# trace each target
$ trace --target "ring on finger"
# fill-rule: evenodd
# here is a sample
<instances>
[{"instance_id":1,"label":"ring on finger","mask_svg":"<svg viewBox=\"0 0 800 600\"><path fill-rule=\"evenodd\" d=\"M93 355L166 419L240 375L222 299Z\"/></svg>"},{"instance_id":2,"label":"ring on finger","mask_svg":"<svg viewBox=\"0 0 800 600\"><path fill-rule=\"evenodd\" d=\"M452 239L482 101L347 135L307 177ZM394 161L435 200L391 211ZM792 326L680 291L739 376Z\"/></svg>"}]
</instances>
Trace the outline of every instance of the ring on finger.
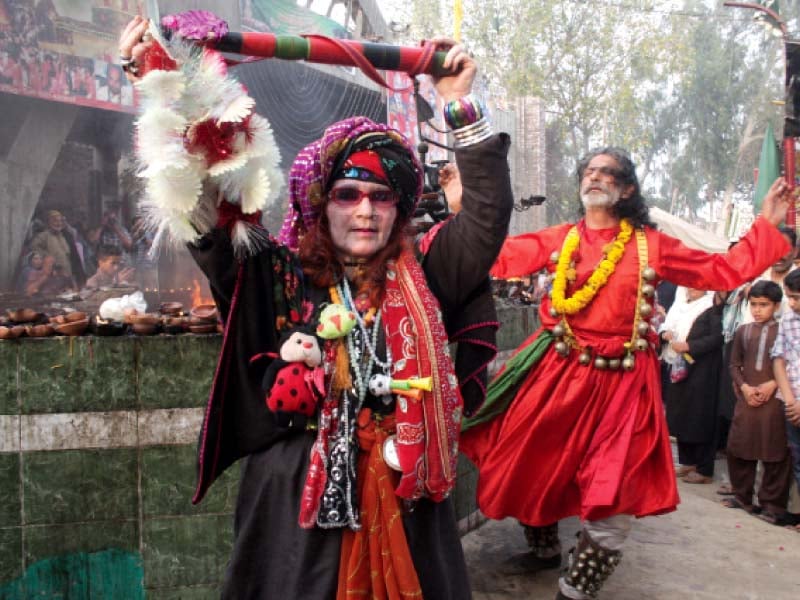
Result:
<instances>
[{"instance_id":1,"label":"ring on finger","mask_svg":"<svg viewBox=\"0 0 800 600\"><path fill-rule=\"evenodd\" d=\"M139 65L132 57L129 61L122 64L122 70L125 72L135 76L139 76Z\"/></svg>"}]
</instances>

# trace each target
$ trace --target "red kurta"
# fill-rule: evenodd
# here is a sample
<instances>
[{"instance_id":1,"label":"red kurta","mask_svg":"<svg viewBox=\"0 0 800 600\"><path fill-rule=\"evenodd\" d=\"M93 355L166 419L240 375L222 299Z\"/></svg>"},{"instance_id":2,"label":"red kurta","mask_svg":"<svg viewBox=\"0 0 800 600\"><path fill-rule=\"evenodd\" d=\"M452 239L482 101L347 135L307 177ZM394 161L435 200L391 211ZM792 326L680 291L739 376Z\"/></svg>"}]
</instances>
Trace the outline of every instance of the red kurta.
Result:
<instances>
[{"instance_id":1,"label":"red kurta","mask_svg":"<svg viewBox=\"0 0 800 600\"><path fill-rule=\"evenodd\" d=\"M673 511L679 502L660 390L658 360L654 349L635 353L635 367L631 372L604 370L579 365L576 351L567 358L560 357L551 346L538 364L532 369L504 414L463 434L460 449L479 466L478 504L485 515L496 520L511 516L528 525L545 525L575 514L586 520L597 520L618 514L649 515ZM788 245L776 228L759 216L748 234L726 254L710 254L685 247L680 241L654 230L647 229L648 261L660 278L692 288L730 290L756 276L788 251ZM631 339L639 278L639 260L634 236L612 276L587 308L567 319L580 345L606 357L624 356L623 344ZM570 225L566 224L507 239L491 275L502 278L529 275L545 267L554 271L551 254L560 250ZM576 254L577 286L581 286L602 257L602 247L616 236L618 229L588 230L582 227L580 246ZM550 330L559 320L549 315L550 301L544 297L540 311L542 326ZM522 349L538 336L539 331L523 343Z\"/></svg>"}]
</instances>

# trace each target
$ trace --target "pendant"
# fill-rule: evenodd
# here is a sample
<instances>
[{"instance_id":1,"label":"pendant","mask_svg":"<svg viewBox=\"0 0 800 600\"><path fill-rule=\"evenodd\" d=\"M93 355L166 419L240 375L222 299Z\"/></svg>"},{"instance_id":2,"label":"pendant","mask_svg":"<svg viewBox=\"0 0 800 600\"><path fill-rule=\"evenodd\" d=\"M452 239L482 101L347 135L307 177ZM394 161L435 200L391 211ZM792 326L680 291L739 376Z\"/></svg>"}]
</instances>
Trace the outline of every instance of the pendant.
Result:
<instances>
[{"instance_id":1,"label":"pendant","mask_svg":"<svg viewBox=\"0 0 800 600\"><path fill-rule=\"evenodd\" d=\"M388 466L394 470L402 471L396 447L396 435L391 435L384 441L382 451L383 459Z\"/></svg>"}]
</instances>

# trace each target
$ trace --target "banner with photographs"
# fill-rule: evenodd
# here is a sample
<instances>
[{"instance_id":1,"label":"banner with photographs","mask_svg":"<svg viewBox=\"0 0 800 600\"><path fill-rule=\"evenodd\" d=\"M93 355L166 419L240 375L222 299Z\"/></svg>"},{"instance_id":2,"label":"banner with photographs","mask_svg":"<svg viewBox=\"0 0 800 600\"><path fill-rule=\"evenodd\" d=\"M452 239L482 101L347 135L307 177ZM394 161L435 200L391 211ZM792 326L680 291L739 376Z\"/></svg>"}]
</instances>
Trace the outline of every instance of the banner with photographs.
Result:
<instances>
[{"instance_id":1,"label":"banner with photographs","mask_svg":"<svg viewBox=\"0 0 800 600\"><path fill-rule=\"evenodd\" d=\"M0 0L0 91L52 100L126 112L134 112L134 92L117 62L117 38L124 25L136 14L144 14L143 2L136 0L84 0L80 2L68 0Z\"/></svg>"}]
</instances>

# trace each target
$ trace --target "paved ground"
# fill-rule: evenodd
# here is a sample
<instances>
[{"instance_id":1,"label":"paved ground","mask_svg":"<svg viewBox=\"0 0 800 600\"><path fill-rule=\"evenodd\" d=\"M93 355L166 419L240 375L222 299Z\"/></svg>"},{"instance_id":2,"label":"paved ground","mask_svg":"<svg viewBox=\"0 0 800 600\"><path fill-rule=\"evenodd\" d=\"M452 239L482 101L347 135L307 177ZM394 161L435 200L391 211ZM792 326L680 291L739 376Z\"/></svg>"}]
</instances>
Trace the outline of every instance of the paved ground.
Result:
<instances>
[{"instance_id":1,"label":"paved ground","mask_svg":"<svg viewBox=\"0 0 800 600\"><path fill-rule=\"evenodd\" d=\"M678 484L682 501L677 511L665 516L645 518L637 521L623 551L623 560L599 596L600 600L684 600L797 600L800 596L800 534L768 524L739 510L729 509L719 505L718 482L707 485ZM507 562L512 556L526 551L522 530L514 520L489 522L462 538L470 571L475 600L552 600L556 594L558 573L554 570L531 574L516 572ZM560 533L565 551L573 544L579 524L576 518L561 522ZM725 477L722 461L718 462L718 480Z\"/></svg>"}]
</instances>

